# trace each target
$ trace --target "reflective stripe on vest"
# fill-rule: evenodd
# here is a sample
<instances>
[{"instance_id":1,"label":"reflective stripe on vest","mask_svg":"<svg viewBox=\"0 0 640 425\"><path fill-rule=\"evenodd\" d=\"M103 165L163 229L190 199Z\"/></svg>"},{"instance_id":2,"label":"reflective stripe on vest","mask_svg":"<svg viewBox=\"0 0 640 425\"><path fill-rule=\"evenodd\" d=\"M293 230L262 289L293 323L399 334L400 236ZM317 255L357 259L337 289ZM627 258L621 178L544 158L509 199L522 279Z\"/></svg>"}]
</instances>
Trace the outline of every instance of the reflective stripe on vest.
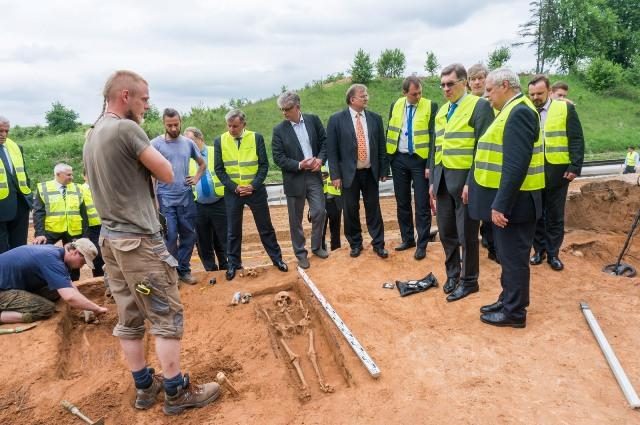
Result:
<instances>
[{"instance_id":1,"label":"reflective stripe on vest","mask_svg":"<svg viewBox=\"0 0 640 425\"><path fill-rule=\"evenodd\" d=\"M328 165L324 164L321 168L321 172L327 174L327 176L324 180L324 184L323 189L324 193L327 194L335 196L340 196L341 194L341 189L339 188L335 188L332 183L332 180L330 174Z\"/></svg>"},{"instance_id":2,"label":"reflective stripe on vest","mask_svg":"<svg viewBox=\"0 0 640 425\"><path fill-rule=\"evenodd\" d=\"M494 189L499 188L501 178L503 159L504 128L512 109L517 105L523 103L535 111L533 104L526 97L522 96L507 105L498 115L478 142L474 162L474 179L481 186ZM533 151L527 174L519 190L530 191L544 188L544 156L542 144L542 132L540 132L533 146Z\"/></svg>"},{"instance_id":3,"label":"reflective stripe on vest","mask_svg":"<svg viewBox=\"0 0 640 425\"><path fill-rule=\"evenodd\" d=\"M435 165L442 163L447 169L470 169L472 165L475 142L474 128L469 125L469 121L480 98L471 94L467 94L460 102L448 123L446 119L449 108L450 102L448 102L440 108L436 116L435 121L436 136L435 143Z\"/></svg>"},{"instance_id":4,"label":"reflective stripe on vest","mask_svg":"<svg viewBox=\"0 0 640 425\"><path fill-rule=\"evenodd\" d=\"M96 226L101 225L101 220L93 202L92 195L89 185L86 183L80 186L82 191L83 199L85 204L89 226Z\"/></svg>"},{"instance_id":5,"label":"reflective stripe on vest","mask_svg":"<svg viewBox=\"0 0 640 425\"><path fill-rule=\"evenodd\" d=\"M10 160L17 178L20 192L26 195L30 194L32 190L28 187L24 164L24 160L22 154L18 145L10 139L7 138L4 144L8 152ZM0 160L0 200L5 199L9 195L8 172L4 167L4 162Z\"/></svg>"},{"instance_id":6,"label":"reflective stripe on vest","mask_svg":"<svg viewBox=\"0 0 640 425\"><path fill-rule=\"evenodd\" d=\"M246 185L251 184L257 173L258 169L258 156L256 146L255 132L251 131L245 131L240 144L239 149L234 138L228 131L221 136L221 144L222 158L226 173L235 184L242 185Z\"/></svg>"},{"instance_id":7,"label":"reflective stripe on vest","mask_svg":"<svg viewBox=\"0 0 640 425\"><path fill-rule=\"evenodd\" d=\"M548 109L544 127L544 141L545 157L548 162L552 164L570 164L569 147L569 143L566 130L567 128L567 121L568 107L566 102L562 101L554 101L552 100Z\"/></svg>"},{"instance_id":8,"label":"reflective stripe on vest","mask_svg":"<svg viewBox=\"0 0 640 425\"><path fill-rule=\"evenodd\" d=\"M421 98L418 104L414 115L412 124L413 130L413 138L414 152L423 159L427 159L429 154L429 125L431 110L431 101L423 98ZM406 108L406 97L401 97L394 104L391 117L389 121L386 138L386 153L393 154L397 151L399 139L401 135Z\"/></svg>"},{"instance_id":9,"label":"reflective stripe on vest","mask_svg":"<svg viewBox=\"0 0 640 425\"><path fill-rule=\"evenodd\" d=\"M626 156L625 165L631 167L635 167L635 152L628 152Z\"/></svg>"},{"instance_id":10,"label":"reflective stripe on vest","mask_svg":"<svg viewBox=\"0 0 640 425\"><path fill-rule=\"evenodd\" d=\"M212 179L213 187L214 194L218 197L224 197L224 185L220 181L215 173L214 169L215 165L214 156L214 148L210 146L205 146L207 153L207 169L211 175ZM195 160L190 159L189 168L189 175L194 176L197 172L198 166ZM196 185L193 186L193 191L196 201L198 196L197 194ZM204 173L201 178L206 178Z\"/></svg>"},{"instance_id":11,"label":"reflective stripe on vest","mask_svg":"<svg viewBox=\"0 0 640 425\"><path fill-rule=\"evenodd\" d=\"M45 206L46 215L45 218L45 231L53 233L62 233L66 232L71 236L76 236L82 234L82 218L80 214L80 205L83 199L82 194L79 187L73 183L68 184L66 188L66 200L59 191L55 179L38 185L39 194Z\"/></svg>"}]
</instances>

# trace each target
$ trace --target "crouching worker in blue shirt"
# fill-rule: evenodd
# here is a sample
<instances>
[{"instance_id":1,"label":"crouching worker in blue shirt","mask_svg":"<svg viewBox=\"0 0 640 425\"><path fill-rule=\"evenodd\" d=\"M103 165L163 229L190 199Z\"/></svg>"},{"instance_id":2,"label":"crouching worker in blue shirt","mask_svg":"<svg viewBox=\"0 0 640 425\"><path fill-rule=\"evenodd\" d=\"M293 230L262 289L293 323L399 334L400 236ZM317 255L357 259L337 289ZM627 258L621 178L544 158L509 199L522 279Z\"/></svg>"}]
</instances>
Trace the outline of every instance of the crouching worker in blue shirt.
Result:
<instances>
[{"instance_id":1,"label":"crouching worker in blue shirt","mask_svg":"<svg viewBox=\"0 0 640 425\"><path fill-rule=\"evenodd\" d=\"M97 305L81 294L71 281L70 270L80 269L85 263L93 269L93 261L97 255L97 249L89 239L81 238L62 247L51 245L25 245L10 250L0 255L0 323L26 323L49 318L55 311L55 301L61 298L72 307L100 314L107 312L106 308Z\"/></svg>"}]
</instances>

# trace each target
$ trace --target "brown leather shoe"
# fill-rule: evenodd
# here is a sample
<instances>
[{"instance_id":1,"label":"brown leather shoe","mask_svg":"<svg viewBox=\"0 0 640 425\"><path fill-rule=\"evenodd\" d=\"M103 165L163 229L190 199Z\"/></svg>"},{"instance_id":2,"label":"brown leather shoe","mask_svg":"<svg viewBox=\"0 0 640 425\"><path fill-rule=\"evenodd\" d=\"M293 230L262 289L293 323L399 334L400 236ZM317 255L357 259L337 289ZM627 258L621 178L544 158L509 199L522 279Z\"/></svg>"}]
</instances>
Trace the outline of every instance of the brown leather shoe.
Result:
<instances>
[{"instance_id":1,"label":"brown leather shoe","mask_svg":"<svg viewBox=\"0 0 640 425\"><path fill-rule=\"evenodd\" d=\"M163 377L160 375L154 375L154 369L149 369L153 379L152 383L149 388L143 389L136 389L135 408L139 409L144 410L151 408L155 403L157 399L158 394L162 391L163 387Z\"/></svg>"},{"instance_id":2,"label":"brown leather shoe","mask_svg":"<svg viewBox=\"0 0 640 425\"><path fill-rule=\"evenodd\" d=\"M168 415L176 415L180 414L186 409L196 407L200 408L216 400L220 394L220 388L218 384L214 382L200 385L190 384L189 375L185 373L184 378L184 386L178 388L177 393L172 397L165 393L165 400L163 408L163 412Z\"/></svg>"}]
</instances>

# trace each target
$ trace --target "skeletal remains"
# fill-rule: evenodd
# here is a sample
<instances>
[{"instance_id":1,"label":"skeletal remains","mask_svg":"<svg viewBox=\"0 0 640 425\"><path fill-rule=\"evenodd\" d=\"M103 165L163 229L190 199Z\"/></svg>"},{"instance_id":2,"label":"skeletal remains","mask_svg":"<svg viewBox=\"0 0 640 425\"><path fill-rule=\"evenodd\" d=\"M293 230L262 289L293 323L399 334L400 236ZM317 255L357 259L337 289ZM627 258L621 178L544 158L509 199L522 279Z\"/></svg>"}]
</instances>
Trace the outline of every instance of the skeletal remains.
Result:
<instances>
[{"instance_id":1,"label":"skeletal remains","mask_svg":"<svg viewBox=\"0 0 640 425\"><path fill-rule=\"evenodd\" d=\"M300 399L307 400L311 397L308 384L306 380L300 364L299 357L286 342L284 338L292 338L296 335L304 335L306 332L309 336L309 346L307 355L312 365L321 390L326 393L334 392L334 388L330 385L326 383L321 373L314 344L314 334L313 330L309 329L311 322L309 313L309 309L305 308L301 299L296 305L287 291L280 291L274 297L273 302L276 308L275 313L270 315L267 309L262 306L261 311L264 315L270 327L273 328L279 337L278 341L289 357L289 361L294 368L300 381L301 386ZM296 322L291 314L297 312L302 318Z\"/></svg>"}]
</instances>

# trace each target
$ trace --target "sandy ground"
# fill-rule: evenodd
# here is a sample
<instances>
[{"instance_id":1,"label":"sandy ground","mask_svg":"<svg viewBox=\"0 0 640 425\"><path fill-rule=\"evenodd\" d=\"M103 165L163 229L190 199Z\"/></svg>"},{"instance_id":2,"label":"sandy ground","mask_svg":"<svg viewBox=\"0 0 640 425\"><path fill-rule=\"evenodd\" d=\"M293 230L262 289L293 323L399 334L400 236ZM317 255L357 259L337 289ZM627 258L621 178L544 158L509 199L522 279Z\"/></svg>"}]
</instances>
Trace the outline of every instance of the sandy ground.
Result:
<instances>
[{"instance_id":1,"label":"sandy ground","mask_svg":"<svg viewBox=\"0 0 640 425\"><path fill-rule=\"evenodd\" d=\"M588 302L632 382L640 389L640 332L637 327L640 279L614 277L601 273L602 265L615 261L640 202L640 189L629 181L589 181L574 184L567 205L567 232L561 256L567 269L556 273L545 264L532 268L531 303L526 329L495 328L480 323L478 308L497 299L500 267L486 258L486 250L481 252L480 292L456 303L447 303L441 287L401 299L395 289L382 289L382 282L422 277L431 271L444 282L443 250L438 242L429 245L427 259L417 263L410 252L393 252L399 242L393 197L382 201L390 258L384 261L373 254L367 241L363 255L352 260L346 247L333 252L328 260L313 258L308 273L382 370L379 379L372 378L299 279L292 260L288 274L268 266L256 277L238 277L229 284L220 273L205 273L194 255L194 270L201 283L181 288L186 314L181 366L197 383L212 379L218 371L224 371L241 391L236 399L226 392L215 404L186 412L178 421L191 424L238 423L311 424L640 424L640 413L630 410L579 308L579 301ZM139 412L132 407L134 389L117 341L110 333L116 319L114 304L98 325L84 325L77 312L60 305L56 316L26 333L0 336L3 361L0 377L0 424L80 424L59 406L63 398L72 401L93 419L104 417L107 424L159 424L175 422L162 414L160 402L149 411ZM273 292L287 286L296 306L299 299L309 311L319 364L334 393L322 393L306 353L310 342L306 334L294 334L285 341L297 355L309 386L310 399L305 400L286 352L270 332L260 308L266 308L274 320L285 321L273 304ZM251 219L245 219L245 265L254 266L267 262ZM286 254L291 255L285 207L274 207L271 215ZM248 305L228 306L234 291L257 293ZM86 285L82 292L101 303L105 301L101 285ZM640 246L634 243L626 262L640 265ZM157 368L152 338L148 338L149 363ZM291 313L296 322L303 316L296 307ZM210 277L217 277L217 285L207 285Z\"/></svg>"}]
</instances>

